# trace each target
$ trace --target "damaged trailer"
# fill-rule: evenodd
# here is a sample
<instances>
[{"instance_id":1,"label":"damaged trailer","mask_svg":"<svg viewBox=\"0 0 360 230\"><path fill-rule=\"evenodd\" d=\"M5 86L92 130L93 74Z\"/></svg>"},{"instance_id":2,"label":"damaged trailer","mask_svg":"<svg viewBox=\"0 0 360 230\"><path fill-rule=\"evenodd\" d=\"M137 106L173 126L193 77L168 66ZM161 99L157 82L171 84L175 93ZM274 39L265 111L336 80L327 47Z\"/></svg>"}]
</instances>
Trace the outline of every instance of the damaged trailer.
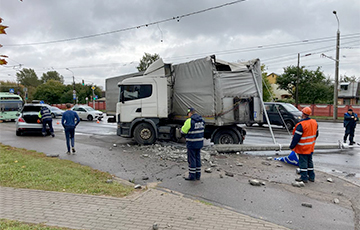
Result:
<instances>
[{"instance_id":1,"label":"damaged trailer","mask_svg":"<svg viewBox=\"0 0 360 230\"><path fill-rule=\"evenodd\" d=\"M187 108L192 107L203 117L206 123L204 136L216 144L236 144L243 143L246 133L245 129L239 126L250 121L257 122L263 122L262 79L259 58L247 62L237 63L232 63L216 59L215 55L175 65L166 64L160 59L155 62L139 77L126 78L118 83L120 96L116 108L116 119L118 126L117 132L118 136L133 138L140 144L152 144L157 140L177 140L176 129L180 127L187 118Z\"/></svg>"}]
</instances>

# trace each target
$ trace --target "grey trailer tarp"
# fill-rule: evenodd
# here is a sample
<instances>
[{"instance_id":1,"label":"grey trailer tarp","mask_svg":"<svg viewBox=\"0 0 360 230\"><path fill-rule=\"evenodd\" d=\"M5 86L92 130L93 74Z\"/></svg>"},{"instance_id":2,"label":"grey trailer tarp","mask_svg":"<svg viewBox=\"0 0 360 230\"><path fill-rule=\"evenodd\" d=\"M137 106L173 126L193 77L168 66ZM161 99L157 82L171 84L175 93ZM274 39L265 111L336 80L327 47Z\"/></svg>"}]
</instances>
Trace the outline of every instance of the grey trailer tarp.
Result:
<instances>
[{"instance_id":1,"label":"grey trailer tarp","mask_svg":"<svg viewBox=\"0 0 360 230\"><path fill-rule=\"evenodd\" d=\"M258 92L254 83L255 78L259 86L262 85L262 81L260 65L260 61L257 59L246 62L238 63L231 63L214 59L216 57L212 56L185 63L174 65L173 78L173 104L172 113L178 115L186 115L186 111L188 107L192 107L196 109L198 113L205 117L207 122L223 125L227 123L232 123L236 120L242 122L248 121L251 117L256 120L262 119L262 107L251 108L250 104L252 100L259 100L263 92ZM234 110L239 111L240 115L234 115ZM250 72L253 71L254 75Z\"/></svg>"}]
</instances>

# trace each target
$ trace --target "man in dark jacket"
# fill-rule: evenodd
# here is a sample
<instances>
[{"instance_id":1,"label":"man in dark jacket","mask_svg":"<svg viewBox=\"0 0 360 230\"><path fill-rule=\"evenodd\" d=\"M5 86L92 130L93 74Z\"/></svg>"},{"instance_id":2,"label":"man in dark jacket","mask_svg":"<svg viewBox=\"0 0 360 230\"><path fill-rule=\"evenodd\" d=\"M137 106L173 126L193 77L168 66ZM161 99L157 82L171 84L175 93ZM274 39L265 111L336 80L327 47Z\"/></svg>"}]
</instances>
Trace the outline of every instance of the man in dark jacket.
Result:
<instances>
[{"instance_id":1,"label":"man in dark jacket","mask_svg":"<svg viewBox=\"0 0 360 230\"><path fill-rule=\"evenodd\" d=\"M349 137L350 145L352 145L355 143L354 140L354 135L357 121L359 120L357 114L353 112L353 110L352 109L348 109L348 112L344 114L344 122L345 132L344 139L344 143L346 143L348 135Z\"/></svg>"},{"instance_id":2,"label":"man in dark jacket","mask_svg":"<svg viewBox=\"0 0 360 230\"><path fill-rule=\"evenodd\" d=\"M203 148L204 132L205 122L201 116L197 114L193 108L189 108L187 112L188 118L185 122L181 129L181 134L185 134L187 147L187 153L189 173L188 177L185 177L185 180L200 180L201 174L201 158L200 153L202 146Z\"/></svg>"},{"instance_id":3,"label":"man in dark jacket","mask_svg":"<svg viewBox=\"0 0 360 230\"><path fill-rule=\"evenodd\" d=\"M42 124L42 132L43 136L46 136L46 126L48 125L50 130L51 136L54 137L54 132L52 124L52 119L51 112L49 108L43 105L40 111L38 116L41 120Z\"/></svg>"},{"instance_id":4,"label":"man in dark jacket","mask_svg":"<svg viewBox=\"0 0 360 230\"><path fill-rule=\"evenodd\" d=\"M70 142L71 140L72 153L75 154L74 142L75 130L76 127L80 121L80 119L78 115L75 111L71 110L71 106L68 102L66 105L67 109L67 111L63 113L62 118L62 126L64 127L66 140L67 150L67 154L70 155Z\"/></svg>"}]
</instances>

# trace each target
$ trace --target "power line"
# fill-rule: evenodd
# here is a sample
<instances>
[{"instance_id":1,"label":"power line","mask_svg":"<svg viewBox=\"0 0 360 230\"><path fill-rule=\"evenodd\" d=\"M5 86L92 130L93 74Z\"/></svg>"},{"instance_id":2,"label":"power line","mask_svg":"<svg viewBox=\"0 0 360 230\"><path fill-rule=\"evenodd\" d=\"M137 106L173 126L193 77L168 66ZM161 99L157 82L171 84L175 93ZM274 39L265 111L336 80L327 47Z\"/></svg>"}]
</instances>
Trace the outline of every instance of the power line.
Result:
<instances>
[{"instance_id":1,"label":"power line","mask_svg":"<svg viewBox=\"0 0 360 230\"><path fill-rule=\"evenodd\" d=\"M121 29L107 32L89 35L72 38L56 40L55 41L39 42L30 43L22 44L13 44L3 45L4 47L7 46L26 46L41 45L57 43L65 42L84 39L107 35L137 29L139 29L143 27L146 27L175 20L179 22L182 18L189 17L198 14L217 9L227 6L235 4L246 1L247 0L238 0L212 7L197 11L190 13L185 14L157 21L144 24Z\"/></svg>"}]
</instances>

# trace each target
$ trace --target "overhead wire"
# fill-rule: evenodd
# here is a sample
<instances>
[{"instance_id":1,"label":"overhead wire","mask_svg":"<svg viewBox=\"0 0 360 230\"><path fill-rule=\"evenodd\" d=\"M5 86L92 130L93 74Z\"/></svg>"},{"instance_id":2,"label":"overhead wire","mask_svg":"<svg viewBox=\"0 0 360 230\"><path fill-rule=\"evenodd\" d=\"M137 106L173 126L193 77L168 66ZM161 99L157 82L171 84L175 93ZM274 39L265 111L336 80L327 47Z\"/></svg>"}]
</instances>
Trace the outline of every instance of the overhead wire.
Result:
<instances>
[{"instance_id":1,"label":"overhead wire","mask_svg":"<svg viewBox=\"0 0 360 230\"><path fill-rule=\"evenodd\" d=\"M78 40L85 39L102 36L132 30L159 24L162 23L175 20L179 22L181 18L189 17L198 14L213 10L246 1L247 0L237 0L231 2L225 3L217 6L211 7L201 10L189 13L183 14L179 16L175 16L170 18L164 19L157 21L130 27L111 31L100 33L95 34L76 37L72 38L62 39L51 41L42 42L38 42L19 44L3 44L4 48L6 46L28 46L41 45L58 43Z\"/></svg>"}]
</instances>

